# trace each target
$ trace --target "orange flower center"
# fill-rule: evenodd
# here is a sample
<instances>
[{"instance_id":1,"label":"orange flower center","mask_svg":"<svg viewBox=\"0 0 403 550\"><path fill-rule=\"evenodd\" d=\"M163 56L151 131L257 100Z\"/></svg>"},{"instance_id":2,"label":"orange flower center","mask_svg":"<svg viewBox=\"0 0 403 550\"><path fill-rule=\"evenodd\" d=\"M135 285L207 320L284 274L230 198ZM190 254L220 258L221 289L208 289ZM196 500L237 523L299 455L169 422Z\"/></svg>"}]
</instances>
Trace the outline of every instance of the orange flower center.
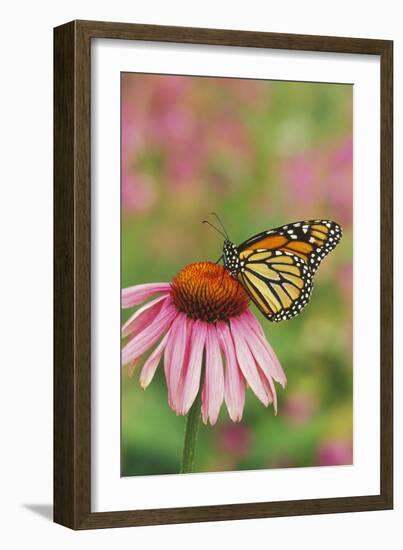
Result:
<instances>
[{"instance_id":1,"label":"orange flower center","mask_svg":"<svg viewBox=\"0 0 403 550\"><path fill-rule=\"evenodd\" d=\"M193 319L198 319L208 322L226 321L243 313L248 308L249 299L241 284L231 276L226 268L211 262L201 262L188 265L175 276L171 284L173 300L178 309Z\"/></svg>"}]
</instances>

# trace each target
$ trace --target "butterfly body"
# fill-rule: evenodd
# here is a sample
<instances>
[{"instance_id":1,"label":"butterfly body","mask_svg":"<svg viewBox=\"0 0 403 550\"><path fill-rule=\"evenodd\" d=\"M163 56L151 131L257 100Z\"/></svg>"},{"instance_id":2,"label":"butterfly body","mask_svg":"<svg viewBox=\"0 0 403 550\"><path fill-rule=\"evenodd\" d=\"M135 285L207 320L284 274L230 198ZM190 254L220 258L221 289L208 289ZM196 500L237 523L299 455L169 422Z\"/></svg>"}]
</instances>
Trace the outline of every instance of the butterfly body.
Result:
<instances>
[{"instance_id":1,"label":"butterfly body","mask_svg":"<svg viewBox=\"0 0 403 550\"><path fill-rule=\"evenodd\" d=\"M310 298L313 286L313 276L325 256L336 247L342 236L341 226L331 220L310 220L297 222L259 233L237 246L227 239L224 241L223 252L224 267L229 270L232 277L236 278L262 313L270 320L277 322L290 319L299 314Z\"/></svg>"},{"instance_id":2,"label":"butterfly body","mask_svg":"<svg viewBox=\"0 0 403 550\"><path fill-rule=\"evenodd\" d=\"M223 246L223 255L224 265L230 272L232 276L236 277L238 273L242 270L243 264L240 259L240 255L238 249L236 245L230 241L226 239Z\"/></svg>"}]
</instances>

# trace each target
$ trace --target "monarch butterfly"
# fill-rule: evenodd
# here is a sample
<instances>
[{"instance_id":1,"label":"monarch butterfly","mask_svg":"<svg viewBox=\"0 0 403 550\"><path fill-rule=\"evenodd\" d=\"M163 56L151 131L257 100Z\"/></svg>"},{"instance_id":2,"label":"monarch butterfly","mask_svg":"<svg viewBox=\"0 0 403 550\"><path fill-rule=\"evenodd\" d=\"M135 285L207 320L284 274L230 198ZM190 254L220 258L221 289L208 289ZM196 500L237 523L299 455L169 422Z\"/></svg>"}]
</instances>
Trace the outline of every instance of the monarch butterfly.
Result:
<instances>
[{"instance_id":1,"label":"monarch butterfly","mask_svg":"<svg viewBox=\"0 0 403 550\"><path fill-rule=\"evenodd\" d=\"M336 222L321 219L295 222L257 234L237 246L231 242L223 225L217 215L214 213L224 231L224 241L222 258L224 266L243 287L251 299L268 320L278 322L290 319L299 314L310 299L313 286L313 277L323 258L333 250L342 238L342 229Z\"/></svg>"}]
</instances>

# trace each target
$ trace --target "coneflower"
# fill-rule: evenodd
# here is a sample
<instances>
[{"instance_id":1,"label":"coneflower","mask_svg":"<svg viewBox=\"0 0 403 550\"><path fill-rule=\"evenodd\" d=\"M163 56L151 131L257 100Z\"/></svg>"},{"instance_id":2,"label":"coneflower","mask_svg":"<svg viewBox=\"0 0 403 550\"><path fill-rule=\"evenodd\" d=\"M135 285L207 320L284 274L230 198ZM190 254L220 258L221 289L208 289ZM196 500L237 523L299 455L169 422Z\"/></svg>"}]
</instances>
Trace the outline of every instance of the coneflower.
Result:
<instances>
[{"instance_id":1,"label":"coneflower","mask_svg":"<svg viewBox=\"0 0 403 550\"><path fill-rule=\"evenodd\" d=\"M257 319L249 308L249 299L243 288L224 267L210 262L189 264L179 272L170 283L155 283L136 285L122 290L122 308L130 308L136 306L155 295L160 294L136 311L122 327L122 336L129 339L122 349L122 364L132 372L140 358L150 351L140 373L140 384L145 389L150 383L163 356L169 406L179 415L187 415L194 404L197 409L196 414L200 414L200 406L197 401L201 398L201 415L204 423L215 424L224 399L232 421L240 421L243 415L246 383L265 406L272 404L276 413L277 403L274 381L286 386L286 376Z\"/></svg>"}]
</instances>

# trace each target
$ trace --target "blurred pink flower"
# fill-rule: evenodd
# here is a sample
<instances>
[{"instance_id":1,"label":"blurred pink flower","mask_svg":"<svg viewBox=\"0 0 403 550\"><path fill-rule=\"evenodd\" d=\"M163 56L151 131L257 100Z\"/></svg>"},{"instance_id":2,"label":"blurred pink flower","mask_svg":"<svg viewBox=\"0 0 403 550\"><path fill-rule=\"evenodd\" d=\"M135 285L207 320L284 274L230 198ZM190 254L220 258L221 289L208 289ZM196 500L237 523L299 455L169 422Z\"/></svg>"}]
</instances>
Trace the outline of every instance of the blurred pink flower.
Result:
<instances>
[{"instance_id":1,"label":"blurred pink flower","mask_svg":"<svg viewBox=\"0 0 403 550\"><path fill-rule=\"evenodd\" d=\"M250 449L252 436L250 428L241 424L226 424L220 428L218 436L218 443L222 450L232 456L241 457L245 456Z\"/></svg>"},{"instance_id":2,"label":"blurred pink flower","mask_svg":"<svg viewBox=\"0 0 403 550\"><path fill-rule=\"evenodd\" d=\"M314 395L300 391L288 396L285 406L285 413L287 420L294 424L299 425L305 424L307 422L311 419L317 410L318 404Z\"/></svg>"},{"instance_id":3,"label":"blurred pink flower","mask_svg":"<svg viewBox=\"0 0 403 550\"><path fill-rule=\"evenodd\" d=\"M347 138L330 151L329 166L329 173L330 175L328 189L328 198L332 206L337 212L338 217L341 222L351 224L352 218L353 200L352 191L353 169L353 147L351 138Z\"/></svg>"},{"instance_id":4,"label":"blurred pink flower","mask_svg":"<svg viewBox=\"0 0 403 550\"><path fill-rule=\"evenodd\" d=\"M168 146L174 146L192 139L197 130L197 122L190 111L179 105L171 104L166 106L158 112L150 113L149 128L148 127L149 134L156 142Z\"/></svg>"},{"instance_id":5,"label":"blurred pink flower","mask_svg":"<svg viewBox=\"0 0 403 550\"><path fill-rule=\"evenodd\" d=\"M122 102L122 109L121 146L121 183L122 205L125 210L136 212L144 212L150 209L153 205L156 199L156 193L152 181L144 175L137 172L133 165L133 159L140 153L142 146L142 138L139 131L140 117L133 106L127 104L127 102Z\"/></svg>"},{"instance_id":6,"label":"blurred pink flower","mask_svg":"<svg viewBox=\"0 0 403 550\"><path fill-rule=\"evenodd\" d=\"M171 283L155 283L139 285L122 289L122 308L134 307L157 293L162 294L136 311L122 327L122 337L131 337L122 350L122 364L133 370L140 358L157 344L143 365L140 376L141 387L146 388L152 380L163 354L169 406L179 415L187 415L202 385L202 416L204 423L216 424L223 399L233 422L241 420L245 401L245 387L247 383L265 407L272 403L275 411L277 406L276 392L273 380L285 386L286 376L259 323L249 309L249 299L245 292L222 266L208 262L189 264L177 274ZM225 373L223 367L222 354L225 360ZM205 368L202 367L205 353Z\"/></svg>"},{"instance_id":7,"label":"blurred pink flower","mask_svg":"<svg viewBox=\"0 0 403 550\"><path fill-rule=\"evenodd\" d=\"M125 164L129 164L130 159L130 155L136 154L141 145L142 139L139 131L141 116L131 105L127 105L128 101L122 103L121 137L121 150L122 162Z\"/></svg>"},{"instance_id":8,"label":"blurred pink flower","mask_svg":"<svg viewBox=\"0 0 403 550\"><path fill-rule=\"evenodd\" d=\"M149 75L141 78L149 80L151 94L151 100L153 108L157 110L160 107L164 108L168 104L176 102L180 102L190 87L193 79L186 76L164 75L153 75Z\"/></svg>"},{"instance_id":9,"label":"blurred pink flower","mask_svg":"<svg viewBox=\"0 0 403 550\"><path fill-rule=\"evenodd\" d=\"M166 147L166 174L169 183L173 191L179 188L183 185L194 181L201 172L206 158L206 153L202 140L197 140L196 135L188 140L181 141L176 143L172 142Z\"/></svg>"},{"instance_id":10,"label":"blurred pink flower","mask_svg":"<svg viewBox=\"0 0 403 550\"><path fill-rule=\"evenodd\" d=\"M316 168L312 154L306 153L294 157L285 161L284 166L285 174L290 184L290 194L293 198L293 201L306 207L310 206L316 199Z\"/></svg>"},{"instance_id":11,"label":"blurred pink flower","mask_svg":"<svg viewBox=\"0 0 403 550\"><path fill-rule=\"evenodd\" d=\"M122 204L124 208L136 212L144 212L150 210L156 199L156 195L155 190L150 180L148 180L144 177L131 175L126 173L122 173Z\"/></svg>"},{"instance_id":12,"label":"blurred pink flower","mask_svg":"<svg viewBox=\"0 0 403 550\"><path fill-rule=\"evenodd\" d=\"M317 149L312 149L285 159L282 164L282 172L289 185L285 187L287 200L298 209L302 208L316 210L320 207L322 211L332 212L333 217L345 226L351 225L353 200L352 191L353 166L352 165L353 158L352 139L348 137L340 141L323 146Z\"/></svg>"},{"instance_id":13,"label":"blurred pink flower","mask_svg":"<svg viewBox=\"0 0 403 550\"><path fill-rule=\"evenodd\" d=\"M343 168L348 167L346 168L351 169L353 161L353 145L351 137L347 137L336 146L332 152L331 159L331 163L333 168L337 170Z\"/></svg>"},{"instance_id":14,"label":"blurred pink flower","mask_svg":"<svg viewBox=\"0 0 403 550\"><path fill-rule=\"evenodd\" d=\"M213 126L209 139L210 143L210 149L212 153L218 148L230 151L236 154L246 156L251 153L252 145L245 131L244 126L238 116L234 116L234 113L220 112L222 113L217 113L212 122Z\"/></svg>"},{"instance_id":15,"label":"blurred pink flower","mask_svg":"<svg viewBox=\"0 0 403 550\"><path fill-rule=\"evenodd\" d=\"M321 443L317 450L317 461L320 466L342 465L348 465L353 463L352 445L350 441L333 439L335 440L329 440Z\"/></svg>"},{"instance_id":16,"label":"blurred pink flower","mask_svg":"<svg viewBox=\"0 0 403 550\"><path fill-rule=\"evenodd\" d=\"M193 139L198 130L199 122L193 110L186 100L186 92L189 88L191 82L187 78L176 76L163 76L151 81L152 86L149 92L150 95L147 107L147 118L144 125L144 130L148 139L163 146L174 148Z\"/></svg>"},{"instance_id":17,"label":"blurred pink flower","mask_svg":"<svg viewBox=\"0 0 403 550\"><path fill-rule=\"evenodd\" d=\"M242 174L242 163L249 163L253 146L247 131L241 108L247 102L253 104L253 100L262 96L262 83L240 82L236 79L223 79L159 75L124 75L122 87L122 179L137 180L145 177L153 179L155 189L161 184L173 191L203 187L207 182L218 182L221 190L225 190L227 179L232 182ZM150 150L159 160L158 165L143 161ZM127 210L136 209L126 198L132 196L129 192L123 196L123 205Z\"/></svg>"}]
</instances>

